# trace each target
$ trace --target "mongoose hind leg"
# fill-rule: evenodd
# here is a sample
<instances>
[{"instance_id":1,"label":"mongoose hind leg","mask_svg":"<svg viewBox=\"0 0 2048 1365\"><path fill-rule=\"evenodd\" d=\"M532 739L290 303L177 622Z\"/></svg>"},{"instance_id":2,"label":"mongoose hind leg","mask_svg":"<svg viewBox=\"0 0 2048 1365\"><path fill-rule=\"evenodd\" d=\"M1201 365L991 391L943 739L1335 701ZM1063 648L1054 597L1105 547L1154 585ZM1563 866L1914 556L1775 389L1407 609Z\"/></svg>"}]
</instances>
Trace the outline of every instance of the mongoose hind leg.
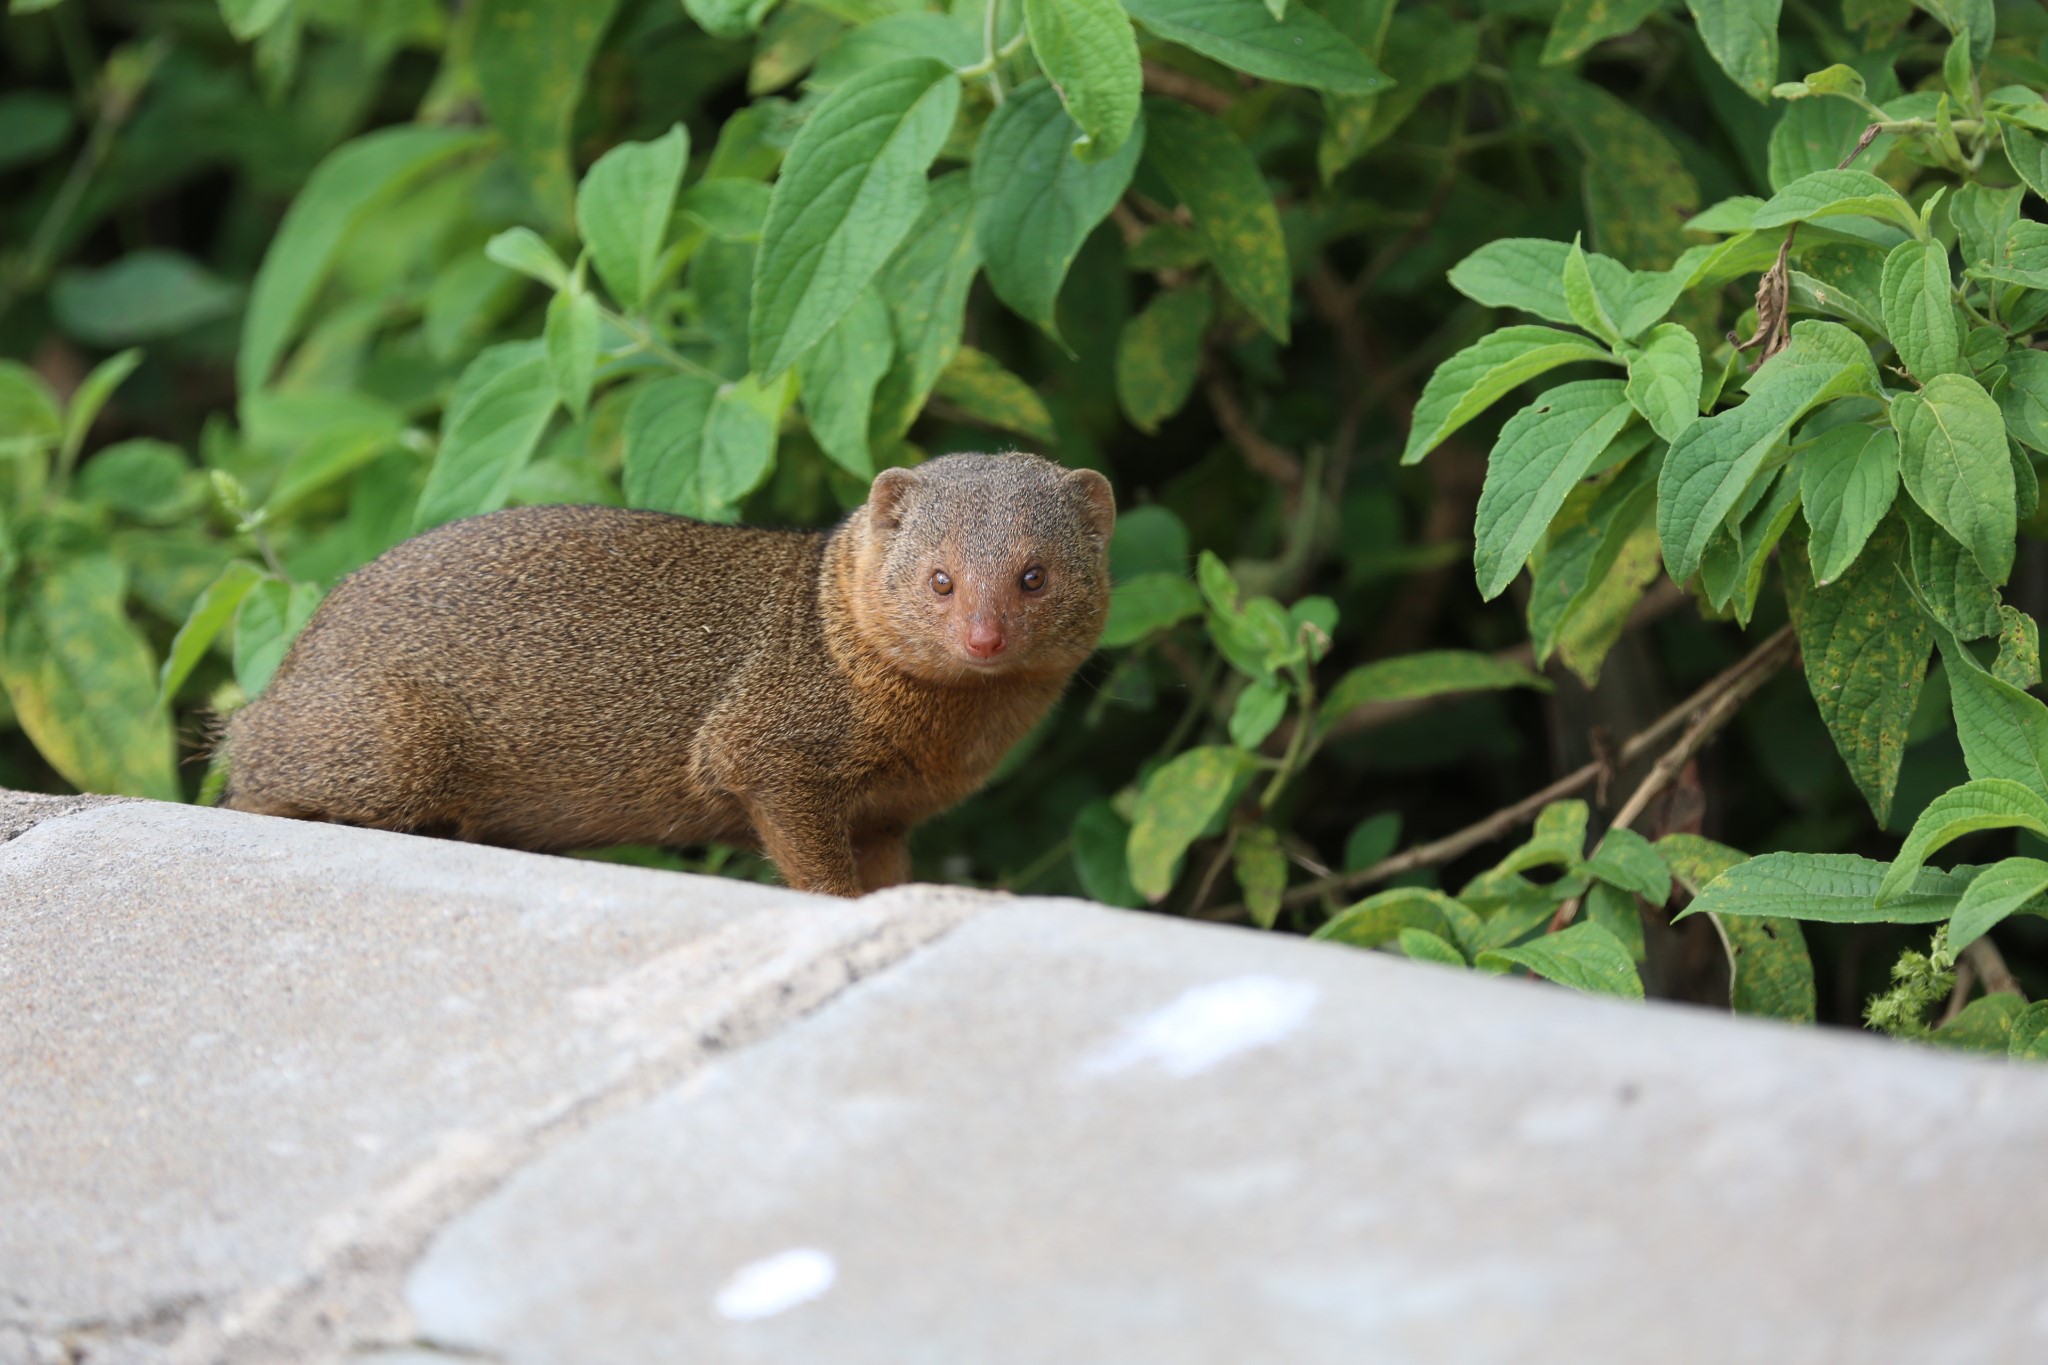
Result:
<instances>
[{"instance_id":1,"label":"mongoose hind leg","mask_svg":"<svg viewBox=\"0 0 2048 1365\"><path fill-rule=\"evenodd\" d=\"M854 839L854 853L861 889L869 893L908 882L912 876L906 829L891 829L865 831Z\"/></svg>"},{"instance_id":2,"label":"mongoose hind leg","mask_svg":"<svg viewBox=\"0 0 2048 1365\"><path fill-rule=\"evenodd\" d=\"M751 797L742 802L766 853L774 861L791 889L847 897L857 897L864 891L850 833L843 818L834 816L827 800L791 800L780 793L772 805Z\"/></svg>"}]
</instances>

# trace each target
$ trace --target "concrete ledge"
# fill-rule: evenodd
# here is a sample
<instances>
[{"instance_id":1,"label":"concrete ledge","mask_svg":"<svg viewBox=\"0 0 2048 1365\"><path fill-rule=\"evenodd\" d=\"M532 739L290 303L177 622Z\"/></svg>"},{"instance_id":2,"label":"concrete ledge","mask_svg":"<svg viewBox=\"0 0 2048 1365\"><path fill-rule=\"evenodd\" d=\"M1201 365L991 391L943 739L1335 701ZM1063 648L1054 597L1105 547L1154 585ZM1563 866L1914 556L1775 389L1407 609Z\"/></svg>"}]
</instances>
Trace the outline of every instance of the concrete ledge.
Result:
<instances>
[{"instance_id":1,"label":"concrete ledge","mask_svg":"<svg viewBox=\"0 0 2048 1365\"><path fill-rule=\"evenodd\" d=\"M735 883L140 801L42 819L0 851L0 1362L427 1361L1798 1361L2031 1359L2048 1348L2048 1252L2035 1173L2048 1138L2048 1073L1665 1006L1626 1006L1325 945L1064 903L911 887L850 904Z\"/></svg>"}]
</instances>

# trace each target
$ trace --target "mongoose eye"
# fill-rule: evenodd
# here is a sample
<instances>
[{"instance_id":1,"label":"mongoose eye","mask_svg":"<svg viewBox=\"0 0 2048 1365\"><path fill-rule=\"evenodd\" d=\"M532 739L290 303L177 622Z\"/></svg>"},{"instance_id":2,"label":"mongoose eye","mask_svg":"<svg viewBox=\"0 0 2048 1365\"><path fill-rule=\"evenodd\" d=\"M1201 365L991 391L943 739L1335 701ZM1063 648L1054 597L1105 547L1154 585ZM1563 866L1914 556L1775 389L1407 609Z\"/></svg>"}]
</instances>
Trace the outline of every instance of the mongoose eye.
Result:
<instances>
[{"instance_id":1,"label":"mongoose eye","mask_svg":"<svg viewBox=\"0 0 2048 1365\"><path fill-rule=\"evenodd\" d=\"M1024 591L1031 593L1036 593L1044 587L1046 580L1046 573L1041 567L1033 566L1025 571L1020 578L1020 584Z\"/></svg>"},{"instance_id":2,"label":"mongoose eye","mask_svg":"<svg viewBox=\"0 0 2048 1365\"><path fill-rule=\"evenodd\" d=\"M953 589L953 583L948 574L942 570L933 572L930 582L933 591L940 596L949 596Z\"/></svg>"}]
</instances>

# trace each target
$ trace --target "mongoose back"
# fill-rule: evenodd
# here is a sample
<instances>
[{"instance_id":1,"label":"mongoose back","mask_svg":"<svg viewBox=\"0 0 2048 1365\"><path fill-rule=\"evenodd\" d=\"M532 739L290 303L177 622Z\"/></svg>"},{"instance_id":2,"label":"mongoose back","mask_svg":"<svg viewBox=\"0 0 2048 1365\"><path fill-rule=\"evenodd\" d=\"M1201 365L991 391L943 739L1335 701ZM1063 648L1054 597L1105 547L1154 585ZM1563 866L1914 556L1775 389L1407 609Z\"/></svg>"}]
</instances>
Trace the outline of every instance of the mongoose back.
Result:
<instances>
[{"instance_id":1,"label":"mongoose back","mask_svg":"<svg viewBox=\"0 0 2048 1365\"><path fill-rule=\"evenodd\" d=\"M227 806L244 811L430 833L547 852L635 842L670 846L719 841L763 848L794 888L849 896L907 880L909 828L965 798L1051 705L1096 643L1106 615L1113 494L1102 475L1013 454L948 456L876 476L868 502L830 532L775 531L705 524L665 514L591 506L521 507L450 524L408 540L341 582L317 611L263 695L229 721Z\"/></svg>"}]
</instances>

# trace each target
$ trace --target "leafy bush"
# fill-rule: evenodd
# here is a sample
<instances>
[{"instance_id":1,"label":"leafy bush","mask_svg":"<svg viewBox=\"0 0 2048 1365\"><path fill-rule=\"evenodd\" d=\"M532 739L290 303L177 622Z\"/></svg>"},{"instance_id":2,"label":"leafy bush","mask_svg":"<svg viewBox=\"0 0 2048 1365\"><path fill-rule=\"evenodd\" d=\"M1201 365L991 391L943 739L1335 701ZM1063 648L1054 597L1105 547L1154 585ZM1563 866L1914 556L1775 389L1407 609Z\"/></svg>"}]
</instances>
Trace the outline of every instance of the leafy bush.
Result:
<instances>
[{"instance_id":1,"label":"leafy bush","mask_svg":"<svg viewBox=\"0 0 2048 1365\"><path fill-rule=\"evenodd\" d=\"M115 18L15 0L0 115L0 356L0 523L7 783L202 797L208 716L258 692L330 584L413 531L511 504L621 502L711 519L821 525L859 502L875 469L1015 442L1113 474L1123 502L1104 655L983 795L925 831L923 872L1252 922L1610 993L1711 997L1782 1018L1869 1015L1890 1032L2031 1054L2048 1020L2013 990L2048 964L2026 915L2048 909L2048 849L1985 830L2048 840L2048 733L2029 589L2048 585L2035 455L2048 452L2048 17L2030 2L1869 0L1799 8L1781 31L1777 0L1595 5L1576 0L957 0L479 0L448 12L424 0L136 5ZM616 854L759 874L757 859ZM1984 867L1926 865L1957 839ZM1479 594L1462 593L1450 565L1471 553ZM1895 925L1941 925L1925 952ZM1490 868L1466 864L1533 829Z\"/></svg>"}]
</instances>

